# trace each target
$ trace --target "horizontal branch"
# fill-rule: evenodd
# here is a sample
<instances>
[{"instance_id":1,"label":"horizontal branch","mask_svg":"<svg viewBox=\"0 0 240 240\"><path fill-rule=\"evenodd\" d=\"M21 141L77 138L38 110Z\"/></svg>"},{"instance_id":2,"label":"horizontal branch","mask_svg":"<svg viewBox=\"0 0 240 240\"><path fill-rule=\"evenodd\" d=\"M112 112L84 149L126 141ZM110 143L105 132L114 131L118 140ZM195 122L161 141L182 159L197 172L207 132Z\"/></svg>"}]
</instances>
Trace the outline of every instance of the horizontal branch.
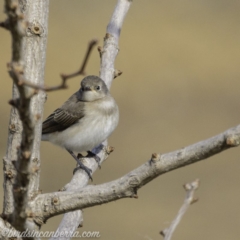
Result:
<instances>
[{"instance_id":1,"label":"horizontal branch","mask_svg":"<svg viewBox=\"0 0 240 240\"><path fill-rule=\"evenodd\" d=\"M114 181L107 183L93 186L91 185L76 191L68 192L58 192L38 195L34 201L30 203L28 212L30 217L31 216L37 219L41 219L43 223L49 218L54 216L60 214L79 209L82 209L128 197L137 198L137 190L160 175L173 170L199 161L210 157L225 150L240 145L240 124L212 138L199 142L176 151L160 155L158 154L153 154L151 159L144 164L122 177Z\"/></svg>"}]
</instances>

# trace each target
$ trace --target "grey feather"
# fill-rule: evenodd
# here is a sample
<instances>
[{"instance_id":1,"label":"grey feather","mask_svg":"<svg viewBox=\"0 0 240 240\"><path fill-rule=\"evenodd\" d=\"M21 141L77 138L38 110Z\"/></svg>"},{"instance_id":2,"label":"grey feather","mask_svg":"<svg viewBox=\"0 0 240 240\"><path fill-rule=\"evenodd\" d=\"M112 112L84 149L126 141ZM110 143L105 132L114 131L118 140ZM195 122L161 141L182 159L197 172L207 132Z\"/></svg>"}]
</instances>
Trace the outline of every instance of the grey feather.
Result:
<instances>
[{"instance_id":1,"label":"grey feather","mask_svg":"<svg viewBox=\"0 0 240 240\"><path fill-rule=\"evenodd\" d=\"M45 134L54 132L58 131L62 131L69 127L75 123L84 116L84 110L83 112L84 106L84 102L78 100L79 92L77 92L71 96L61 107L57 109L43 122L42 127L42 134Z\"/></svg>"}]
</instances>

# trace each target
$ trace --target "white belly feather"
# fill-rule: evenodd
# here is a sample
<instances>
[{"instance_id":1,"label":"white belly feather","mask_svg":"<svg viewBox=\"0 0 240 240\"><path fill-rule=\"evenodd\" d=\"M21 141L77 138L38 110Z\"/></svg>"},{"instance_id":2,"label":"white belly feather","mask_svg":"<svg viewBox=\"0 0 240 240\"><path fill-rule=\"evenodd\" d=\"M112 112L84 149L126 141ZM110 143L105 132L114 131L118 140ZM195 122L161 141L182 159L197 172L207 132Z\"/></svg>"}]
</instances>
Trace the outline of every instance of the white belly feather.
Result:
<instances>
[{"instance_id":1,"label":"white belly feather","mask_svg":"<svg viewBox=\"0 0 240 240\"><path fill-rule=\"evenodd\" d=\"M105 115L99 114L95 112L95 113L88 116L85 116L76 123L65 130L59 132L55 132L50 134L45 134L42 136L42 140L46 140L51 142L63 148L67 148L68 149L79 153L85 151L89 151L93 149L93 148L97 146L105 140L106 140L116 127L118 123L118 110L115 114Z\"/></svg>"}]
</instances>

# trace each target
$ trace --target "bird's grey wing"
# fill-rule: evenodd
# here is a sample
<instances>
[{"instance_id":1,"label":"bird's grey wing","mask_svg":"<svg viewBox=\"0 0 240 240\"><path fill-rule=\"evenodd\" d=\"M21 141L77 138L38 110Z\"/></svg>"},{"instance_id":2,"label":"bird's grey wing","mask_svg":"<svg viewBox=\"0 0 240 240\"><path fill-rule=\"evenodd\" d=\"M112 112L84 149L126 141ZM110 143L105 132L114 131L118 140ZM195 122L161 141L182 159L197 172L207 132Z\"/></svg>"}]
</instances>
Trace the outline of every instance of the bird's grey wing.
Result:
<instances>
[{"instance_id":1,"label":"bird's grey wing","mask_svg":"<svg viewBox=\"0 0 240 240\"><path fill-rule=\"evenodd\" d=\"M62 131L69 127L75 123L80 119L84 117L83 106L84 103L77 101L76 96L73 95L62 107L57 109L43 122L42 127L42 134L46 134L51 133L58 131Z\"/></svg>"}]
</instances>

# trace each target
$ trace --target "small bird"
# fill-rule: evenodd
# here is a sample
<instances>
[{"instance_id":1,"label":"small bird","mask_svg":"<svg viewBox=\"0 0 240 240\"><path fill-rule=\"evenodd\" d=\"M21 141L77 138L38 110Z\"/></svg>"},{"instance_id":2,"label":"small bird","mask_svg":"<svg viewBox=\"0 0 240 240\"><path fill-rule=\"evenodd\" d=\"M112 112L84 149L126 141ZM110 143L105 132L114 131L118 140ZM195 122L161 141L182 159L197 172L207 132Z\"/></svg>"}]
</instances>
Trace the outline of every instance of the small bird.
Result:
<instances>
[{"instance_id":1,"label":"small bird","mask_svg":"<svg viewBox=\"0 0 240 240\"><path fill-rule=\"evenodd\" d=\"M85 170L91 180L91 170L84 165L74 153L75 152L79 153L86 152L93 154L91 150L99 145L110 136L118 124L119 118L119 114L118 107L114 99L111 95L104 81L100 78L96 76L87 76L82 80L80 89L69 98L61 107L56 109L53 113L49 115L42 125L42 141L47 141L66 149L78 163L80 167Z\"/></svg>"}]
</instances>

